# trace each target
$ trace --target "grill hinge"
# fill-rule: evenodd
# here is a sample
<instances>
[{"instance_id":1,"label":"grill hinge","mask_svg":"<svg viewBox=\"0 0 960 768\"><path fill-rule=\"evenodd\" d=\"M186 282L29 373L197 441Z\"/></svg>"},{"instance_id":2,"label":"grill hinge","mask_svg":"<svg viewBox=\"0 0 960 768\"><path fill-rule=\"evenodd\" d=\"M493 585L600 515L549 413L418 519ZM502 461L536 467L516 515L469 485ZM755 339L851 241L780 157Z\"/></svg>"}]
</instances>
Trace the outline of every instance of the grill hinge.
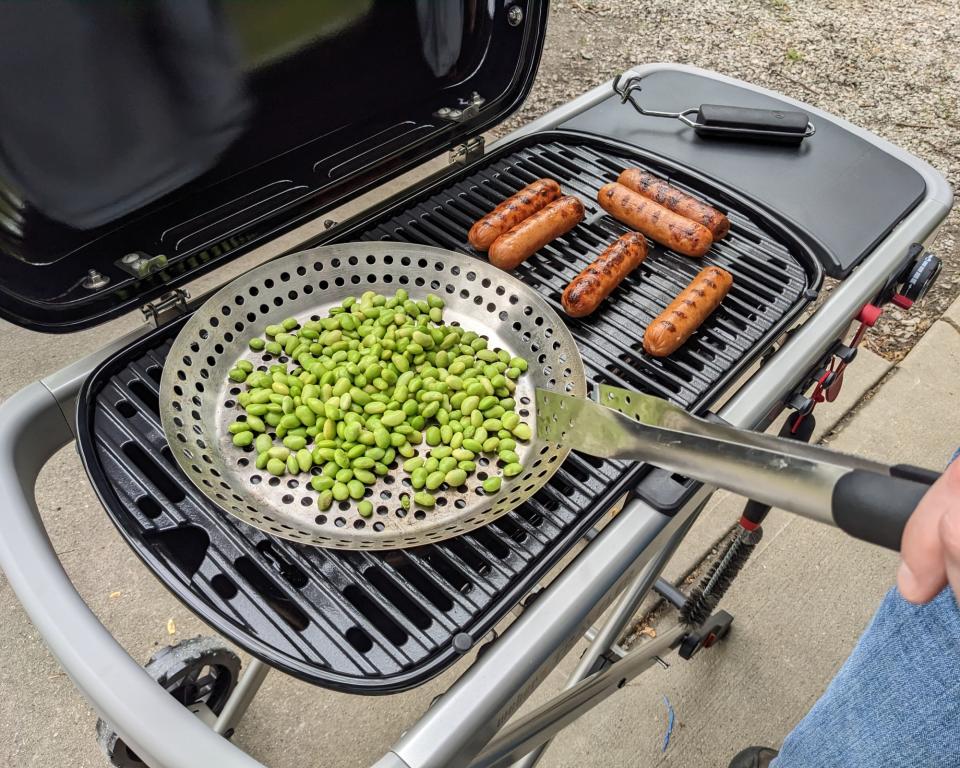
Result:
<instances>
[{"instance_id":1,"label":"grill hinge","mask_svg":"<svg viewBox=\"0 0 960 768\"><path fill-rule=\"evenodd\" d=\"M191 296L184 288L178 288L164 294L156 300L140 307L146 322L152 322L157 327L187 313L187 302Z\"/></svg>"},{"instance_id":2,"label":"grill hinge","mask_svg":"<svg viewBox=\"0 0 960 768\"><path fill-rule=\"evenodd\" d=\"M467 165L479 159L484 155L485 143L485 138L481 135L470 139L461 144L454 146L449 153L449 162L452 164Z\"/></svg>"}]
</instances>

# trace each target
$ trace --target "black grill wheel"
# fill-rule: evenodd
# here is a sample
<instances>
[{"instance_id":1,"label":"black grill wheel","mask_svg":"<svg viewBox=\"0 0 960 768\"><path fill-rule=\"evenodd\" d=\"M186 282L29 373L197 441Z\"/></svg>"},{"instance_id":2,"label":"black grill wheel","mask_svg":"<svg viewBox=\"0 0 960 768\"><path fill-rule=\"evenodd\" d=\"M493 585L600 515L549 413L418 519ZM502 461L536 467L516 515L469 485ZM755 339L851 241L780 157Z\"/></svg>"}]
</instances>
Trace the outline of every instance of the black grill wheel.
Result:
<instances>
[{"instance_id":1,"label":"black grill wheel","mask_svg":"<svg viewBox=\"0 0 960 768\"><path fill-rule=\"evenodd\" d=\"M218 638L198 636L161 649L153 655L144 667L148 674L181 704L190 710L203 703L215 714L220 715L239 678L241 662L238 656ZM106 721L98 719L96 726L97 742L111 764L120 768L142 768L146 765L123 741Z\"/></svg>"}]
</instances>

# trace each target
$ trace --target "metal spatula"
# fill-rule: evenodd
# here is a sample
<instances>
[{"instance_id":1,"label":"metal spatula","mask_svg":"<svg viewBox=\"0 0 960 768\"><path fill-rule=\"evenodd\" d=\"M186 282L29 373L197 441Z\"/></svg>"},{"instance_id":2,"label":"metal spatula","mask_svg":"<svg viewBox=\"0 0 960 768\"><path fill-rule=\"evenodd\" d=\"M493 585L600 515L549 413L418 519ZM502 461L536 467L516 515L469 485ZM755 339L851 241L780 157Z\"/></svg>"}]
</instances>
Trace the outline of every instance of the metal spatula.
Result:
<instances>
[{"instance_id":1,"label":"metal spatula","mask_svg":"<svg viewBox=\"0 0 960 768\"><path fill-rule=\"evenodd\" d=\"M599 388L599 402L538 389L536 393L539 436L545 440L560 443L581 452L603 458L644 461L791 512L837 526L856 537L892 549L899 549L904 524L938 474L908 465L890 466L818 447L743 430L692 416L662 398L604 385Z\"/></svg>"}]
</instances>

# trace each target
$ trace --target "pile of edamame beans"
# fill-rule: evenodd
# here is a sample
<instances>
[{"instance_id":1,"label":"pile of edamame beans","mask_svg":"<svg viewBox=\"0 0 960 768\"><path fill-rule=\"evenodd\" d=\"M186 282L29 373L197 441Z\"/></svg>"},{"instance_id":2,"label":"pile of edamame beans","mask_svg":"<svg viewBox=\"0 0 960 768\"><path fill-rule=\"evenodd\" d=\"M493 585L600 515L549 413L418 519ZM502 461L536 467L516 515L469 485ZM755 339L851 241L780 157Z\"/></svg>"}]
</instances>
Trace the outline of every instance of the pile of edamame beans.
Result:
<instances>
[{"instance_id":1,"label":"pile of edamame beans","mask_svg":"<svg viewBox=\"0 0 960 768\"><path fill-rule=\"evenodd\" d=\"M416 302L401 288L391 298L369 291L330 310L328 317L299 323L294 317L265 329L265 336L251 339L248 346L274 362L266 371L256 370L249 360L239 360L228 378L247 387L236 399L243 412L228 428L237 447L254 446L257 468L276 476L310 473L320 511L328 510L335 501L354 500L360 516L371 517L374 505L364 497L366 487L374 484L399 460L410 478L413 493L400 496L402 508L435 506L435 491L464 486L482 454L497 456L501 474L488 477L481 483L485 494L499 492L503 478L521 474L516 442L531 439L531 427L520 419L513 396L518 378L528 369L526 361L501 349L490 349L486 339L457 325L443 325L443 300L432 294ZM429 448L424 458L415 448L424 442Z\"/></svg>"}]
</instances>

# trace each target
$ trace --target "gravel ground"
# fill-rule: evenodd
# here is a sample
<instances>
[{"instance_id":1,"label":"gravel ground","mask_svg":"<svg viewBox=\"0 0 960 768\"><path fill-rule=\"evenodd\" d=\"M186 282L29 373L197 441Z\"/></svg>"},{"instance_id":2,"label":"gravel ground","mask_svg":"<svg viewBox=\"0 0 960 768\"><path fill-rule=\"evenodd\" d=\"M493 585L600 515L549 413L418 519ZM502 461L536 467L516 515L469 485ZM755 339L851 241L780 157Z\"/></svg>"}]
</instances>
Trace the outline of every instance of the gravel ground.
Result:
<instances>
[{"instance_id":1,"label":"gravel ground","mask_svg":"<svg viewBox=\"0 0 960 768\"><path fill-rule=\"evenodd\" d=\"M960 182L960 64L946 52L955 50L960 40L960 0L703 0L693 3L678 3L673 0L559 0L553 3L543 61L532 95L504 128L513 129L636 63L670 61L692 64L765 86L837 114L872 131L922 157L943 172L955 188ZM943 226L936 250L946 264L938 284L922 305L908 314L889 309L866 345L890 360L900 360L960 291L960 213L956 209Z\"/></svg>"}]
</instances>

